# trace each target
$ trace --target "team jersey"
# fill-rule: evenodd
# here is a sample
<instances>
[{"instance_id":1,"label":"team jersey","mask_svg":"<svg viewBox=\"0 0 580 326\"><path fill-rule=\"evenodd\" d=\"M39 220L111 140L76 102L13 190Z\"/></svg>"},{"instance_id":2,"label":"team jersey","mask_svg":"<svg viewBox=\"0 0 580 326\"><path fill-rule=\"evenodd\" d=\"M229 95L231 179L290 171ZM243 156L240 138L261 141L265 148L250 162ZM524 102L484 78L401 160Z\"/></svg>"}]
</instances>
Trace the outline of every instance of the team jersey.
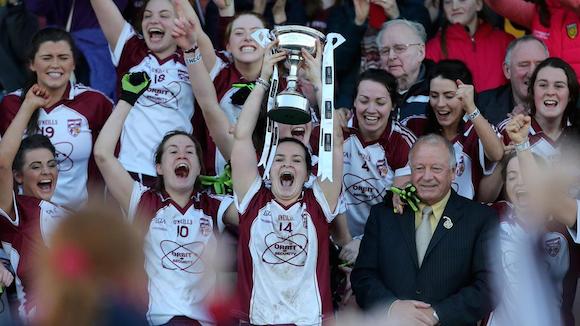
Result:
<instances>
[{"instance_id":1,"label":"team jersey","mask_svg":"<svg viewBox=\"0 0 580 326\"><path fill-rule=\"evenodd\" d=\"M264 186L258 175L243 198L234 197L240 216L238 250L238 294L240 305L235 315L243 322L260 325L273 324L320 325L322 321L332 317L332 303L330 285L329 252L329 224L338 213L332 212L318 183L314 182L312 188L304 190L300 200L289 206L282 205L276 201L271 191Z\"/></svg>"},{"instance_id":2,"label":"team jersey","mask_svg":"<svg viewBox=\"0 0 580 326\"><path fill-rule=\"evenodd\" d=\"M483 145L476 132L475 127L471 122L464 118L464 122L462 132L457 135L451 142L453 144L456 160L456 175L451 187L460 195L473 200L477 192L479 184L483 176L492 174L495 168L496 163L489 162L485 156ZM425 129L428 119L424 116L412 116L402 122L419 137L425 134Z\"/></svg>"},{"instance_id":3,"label":"team jersey","mask_svg":"<svg viewBox=\"0 0 580 326\"><path fill-rule=\"evenodd\" d=\"M151 176L156 176L154 160L154 152L166 133L173 130L180 130L191 133L193 129L191 120L194 114L194 98L189 79L189 75L184 60L182 51L178 49L175 53L165 59L161 60L151 53L142 37L136 34L131 25L125 23L116 45L111 53L113 62L117 69L119 80L125 73L143 71L147 72L152 80L150 86L136 102L127 117L121 134L119 160L126 170Z\"/></svg>"},{"instance_id":4,"label":"team jersey","mask_svg":"<svg viewBox=\"0 0 580 326\"><path fill-rule=\"evenodd\" d=\"M52 203L33 197L13 194L14 217L9 216L7 212L0 209L0 239L3 249L9 257L12 268L16 271L15 282L19 305L18 309L20 317L24 320L28 320L34 316L36 305L34 291L31 287L36 280L35 266L41 253L48 247L54 230L58 224L66 215L66 211Z\"/></svg>"},{"instance_id":5,"label":"team jersey","mask_svg":"<svg viewBox=\"0 0 580 326\"><path fill-rule=\"evenodd\" d=\"M145 259L145 268L148 278L149 303L147 318L152 325L166 324L173 316L184 316L198 321L204 325L213 323L205 308L205 301L213 291L216 279L216 272L210 264L216 249L216 238L214 234L220 224L223 230L223 214L232 202L232 197L208 195L204 193L194 192L189 202L185 207L181 207L165 194L155 191L135 182L133 188L128 215L132 222L144 226L146 231L144 247Z\"/></svg>"},{"instance_id":6,"label":"team jersey","mask_svg":"<svg viewBox=\"0 0 580 326\"><path fill-rule=\"evenodd\" d=\"M80 84L69 84L62 99L49 108L40 108L38 122L39 132L50 139L56 150L59 174L54 194L51 201L58 205L74 208L81 206L88 198L88 189L90 185L102 184L102 179L92 155L92 147L102 128L112 111L113 102L101 93ZM0 106L0 133L4 134L20 108L22 91L20 90L7 95Z\"/></svg>"},{"instance_id":7,"label":"team jersey","mask_svg":"<svg viewBox=\"0 0 580 326\"><path fill-rule=\"evenodd\" d=\"M543 131L541 127L534 117L532 117L530 126L528 139L529 139L531 151L545 159L549 162L553 162L559 159L560 153L559 148L559 140L553 140L547 135ZM507 132L506 128L511 118L509 118L502 121L498 126L498 128L501 133L505 145L509 145L511 141Z\"/></svg>"},{"instance_id":8,"label":"team jersey","mask_svg":"<svg viewBox=\"0 0 580 326\"><path fill-rule=\"evenodd\" d=\"M371 206L381 202L392 185L395 177L410 175L411 170L408 164L408 154L416 138L411 131L397 122L390 122L380 138L371 142L365 142L359 131L355 128L350 128L343 132L344 139L343 150L343 187L345 208L341 209L346 211L348 226L352 236L359 236L363 234L365 225L369 215ZM313 149L318 150L318 144L319 132L317 127L313 132L311 144Z\"/></svg>"},{"instance_id":9,"label":"team jersey","mask_svg":"<svg viewBox=\"0 0 580 326\"><path fill-rule=\"evenodd\" d=\"M493 314L488 325L556 325L561 324L558 320L563 320L565 325L575 325L572 312L580 266L579 246L575 244L567 233L564 226L554 221L550 221L543 229L537 230L533 227L527 226L525 222L515 216L514 208L509 202L501 201L492 205L500 217L499 238L499 246L501 256L499 270L500 301Z\"/></svg>"}]
</instances>

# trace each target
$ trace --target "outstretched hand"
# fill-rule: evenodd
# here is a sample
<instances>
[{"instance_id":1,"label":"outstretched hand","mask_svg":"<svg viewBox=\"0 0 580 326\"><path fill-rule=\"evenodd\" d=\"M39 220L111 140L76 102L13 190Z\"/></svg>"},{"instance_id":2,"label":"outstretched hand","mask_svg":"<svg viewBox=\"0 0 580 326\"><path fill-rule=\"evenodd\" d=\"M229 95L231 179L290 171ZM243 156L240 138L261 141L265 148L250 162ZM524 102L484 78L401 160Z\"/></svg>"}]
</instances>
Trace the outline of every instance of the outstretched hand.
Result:
<instances>
[{"instance_id":1,"label":"outstretched hand","mask_svg":"<svg viewBox=\"0 0 580 326\"><path fill-rule=\"evenodd\" d=\"M273 53L273 49L279 44L277 39L269 43L264 52L264 54L260 77L265 80L268 81L272 75L274 65L280 62L286 58L287 54L285 51L277 52Z\"/></svg>"},{"instance_id":2,"label":"outstretched hand","mask_svg":"<svg viewBox=\"0 0 580 326\"><path fill-rule=\"evenodd\" d=\"M174 27L171 33L172 37L175 39L177 46L184 50L191 49L197 42L199 32L199 21L195 13L191 14L185 7L186 5L181 2L184 0L173 0L177 18L174 19Z\"/></svg>"},{"instance_id":3,"label":"outstretched hand","mask_svg":"<svg viewBox=\"0 0 580 326\"><path fill-rule=\"evenodd\" d=\"M304 59L303 64L303 68L306 74L305 75L306 79L311 83L316 86L320 86L322 82L321 80L322 66L322 47L321 43L317 38L316 43L316 52L314 57L308 51L303 48L301 51Z\"/></svg>"},{"instance_id":4,"label":"outstretched hand","mask_svg":"<svg viewBox=\"0 0 580 326\"><path fill-rule=\"evenodd\" d=\"M456 80L456 84L458 88L456 92L455 97L459 99L463 103L462 107L467 114L471 114L475 111L476 107L474 100L474 89L473 85L465 84L460 80Z\"/></svg>"}]
</instances>

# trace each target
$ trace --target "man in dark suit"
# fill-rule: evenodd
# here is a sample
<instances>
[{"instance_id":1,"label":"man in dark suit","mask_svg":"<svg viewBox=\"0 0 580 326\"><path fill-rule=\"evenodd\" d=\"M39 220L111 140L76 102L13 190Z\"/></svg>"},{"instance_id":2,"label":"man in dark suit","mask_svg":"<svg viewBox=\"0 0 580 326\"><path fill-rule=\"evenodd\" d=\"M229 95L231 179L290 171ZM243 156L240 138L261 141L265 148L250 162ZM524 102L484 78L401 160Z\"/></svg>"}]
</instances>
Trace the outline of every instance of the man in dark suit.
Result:
<instances>
[{"instance_id":1,"label":"man in dark suit","mask_svg":"<svg viewBox=\"0 0 580 326\"><path fill-rule=\"evenodd\" d=\"M411 178L421 202L417 213L407 205L402 214L395 214L387 201L373 206L367 223L358 258L351 276L352 287L358 304L364 309L378 308L383 310L394 325L474 325L491 311L490 287L489 276L491 268L490 253L498 221L496 213L488 207L457 195L451 187L455 174L455 158L452 145L441 136L432 134L419 138L408 156L412 171Z\"/></svg>"}]
</instances>

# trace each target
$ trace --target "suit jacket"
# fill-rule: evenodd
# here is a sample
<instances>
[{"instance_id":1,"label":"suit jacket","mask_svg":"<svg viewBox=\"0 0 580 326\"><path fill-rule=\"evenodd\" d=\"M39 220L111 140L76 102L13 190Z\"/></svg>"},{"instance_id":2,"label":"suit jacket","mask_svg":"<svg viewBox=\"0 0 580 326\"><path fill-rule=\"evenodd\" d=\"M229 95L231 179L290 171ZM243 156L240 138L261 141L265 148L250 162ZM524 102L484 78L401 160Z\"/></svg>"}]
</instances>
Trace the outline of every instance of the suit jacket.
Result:
<instances>
[{"instance_id":1,"label":"suit jacket","mask_svg":"<svg viewBox=\"0 0 580 326\"><path fill-rule=\"evenodd\" d=\"M421 267L418 266L415 239L415 219L413 211L407 207L402 215L394 214L392 209L383 202L372 207L366 226L358 257L351 276L352 287L359 305L366 310L382 304L385 310L394 300L419 300L430 304L437 313L442 325L474 325L491 311L490 280L491 265L490 258L491 242L495 239L498 221L497 215L491 208L459 196L453 190L428 247ZM453 225L448 230L444 225L445 217L449 217Z\"/></svg>"},{"instance_id":2,"label":"suit jacket","mask_svg":"<svg viewBox=\"0 0 580 326\"><path fill-rule=\"evenodd\" d=\"M497 125L504 120L508 118L508 113L510 113L514 110L515 103L512 92L511 84L508 83L502 86L482 92L477 97L477 106L483 116L493 125Z\"/></svg>"}]
</instances>

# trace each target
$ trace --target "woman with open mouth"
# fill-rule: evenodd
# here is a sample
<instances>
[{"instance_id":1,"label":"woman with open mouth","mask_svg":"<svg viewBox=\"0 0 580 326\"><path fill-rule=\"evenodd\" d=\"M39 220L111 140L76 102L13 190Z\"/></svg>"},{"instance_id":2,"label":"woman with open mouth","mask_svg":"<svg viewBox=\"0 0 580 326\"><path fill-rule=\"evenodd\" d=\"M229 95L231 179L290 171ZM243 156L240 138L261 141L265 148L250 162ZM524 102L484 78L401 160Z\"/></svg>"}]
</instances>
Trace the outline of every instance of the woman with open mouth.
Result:
<instances>
[{"instance_id":1,"label":"woman with open mouth","mask_svg":"<svg viewBox=\"0 0 580 326\"><path fill-rule=\"evenodd\" d=\"M58 206L50 202L55 190L59 173L57 167L56 150L48 137L38 134L22 138L27 125L35 111L42 107L46 107L51 100L50 92L36 83L28 91L17 113L0 141L0 238L3 249L9 257L12 268L16 273L16 287L19 304L19 316L25 324L34 318L36 303L33 286L35 280L34 267L42 248L47 248L53 230L66 212ZM21 186L22 194L14 193L14 182Z\"/></svg>"},{"instance_id":2,"label":"woman with open mouth","mask_svg":"<svg viewBox=\"0 0 580 326\"><path fill-rule=\"evenodd\" d=\"M507 154L504 160L506 166L503 170L505 200L494 203L492 207L496 209L500 217L499 240L500 256L495 290L498 295L497 306L487 325L574 325L573 309L579 266L575 262L580 252L580 245L575 244L566 228L565 224L559 221L558 215L565 210L558 207L564 197L576 205L576 200L570 199L568 194L555 189L559 188L559 184L554 177L560 173L552 170L545 159L530 150L528 131L532 119L521 114L514 117L506 127L506 132L516 145L516 153ZM566 215L574 215L571 219L570 225L576 223L577 215L569 212L575 210L567 208Z\"/></svg>"},{"instance_id":3,"label":"woman with open mouth","mask_svg":"<svg viewBox=\"0 0 580 326\"><path fill-rule=\"evenodd\" d=\"M456 60L443 60L436 64L428 78L430 86L426 117L422 116L413 116L406 119L402 122L418 136L434 133L440 134L454 145L457 164L456 176L453 185L454 190L460 195L470 199L477 198L479 185L483 176L492 174L496 164L502 158L504 151L501 141L492 125L481 115L474 102L474 90L471 73L463 62Z\"/></svg>"},{"instance_id":4,"label":"woman with open mouth","mask_svg":"<svg viewBox=\"0 0 580 326\"><path fill-rule=\"evenodd\" d=\"M304 143L294 138L283 138L279 140L270 172L271 188L266 187L258 170L256 150L251 138L260 110L260 105L248 105L248 102L259 104L269 89L267 83L259 82L255 87L242 110L236 126L231 158L233 187L239 214L239 234L238 257L238 292L239 305L234 308L234 315L241 323L258 324L276 324L319 325L324 321L331 319L333 314L329 266L330 224L336 216L341 190L342 164L342 134L339 123L335 121L333 157L333 181L316 179L310 189L304 186L311 173L311 156ZM265 56L260 77L267 80L272 73L273 65L284 58L284 53Z\"/></svg>"},{"instance_id":5,"label":"woman with open mouth","mask_svg":"<svg viewBox=\"0 0 580 326\"><path fill-rule=\"evenodd\" d=\"M166 133L176 128L190 133L194 131L192 120L194 113L194 97L191 90L186 64L184 58L184 52L193 52L197 49L179 49L171 34L177 14L177 10L184 12L198 20L188 1L184 0L149 0L144 3L141 24L141 36L125 21L113 0L92 0L91 3L111 50L113 63L117 68L118 75L123 76L126 72L145 71L151 76L151 85L135 104L126 121L120 143L119 159L121 163L134 179L150 187L154 187L156 180L156 168L151 159L154 155L154 150ZM213 52L210 40L201 29L197 20L201 52L208 49ZM118 82L118 94L120 89L120 79Z\"/></svg>"},{"instance_id":6,"label":"woman with open mouth","mask_svg":"<svg viewBox=\"0 0 580 326\"><path fill-rule=\"evenodd\" d=\"M81 84L70 82L75 66L75 49L72 36L64 30L56 28L46 28L36 33L32 39L27 60L31 78L27 87L7 95L0 104L0 134L4 133L22 106L24 98L30 86L37 84L50 93L50 100L32 114L26 129L26 135L41 134L47 136L56 147L58 168L60 175L55 192L51 199L54 203L71 209L79 209L88 201L103 193L104 183L96 167L92 154L92 147L101 129L112 110L113 103L103 94Z\"/></svg>"},{"instance_id":7,"label":"woman with open mouth","mask_svg":"<svg viewBox=\"0 0 580 326\"><path fill-rule=\"evenodd\" d=\"M198 191L198 178L203 168L201 146L190 133L177 129L166 134L158 145L155 154L155 164L157 175L157 186L153 190L134 180L115 156L115 147L132 106L149 87L150 79L144 72L127 74L122 80L122 89L120 100L96 142L94 153L99 168L112 195L127 214L128 220L141 227L145 238L145 270L149 279L149 304L146 316L151 325L197 323L205 324L213 322L205 306L207 299L213 294L216 278L216 271L212 265L217 243L215 232L222 229L224 216L238 217L231 197L212 196Z\"/></svg>"}]
</instances>

